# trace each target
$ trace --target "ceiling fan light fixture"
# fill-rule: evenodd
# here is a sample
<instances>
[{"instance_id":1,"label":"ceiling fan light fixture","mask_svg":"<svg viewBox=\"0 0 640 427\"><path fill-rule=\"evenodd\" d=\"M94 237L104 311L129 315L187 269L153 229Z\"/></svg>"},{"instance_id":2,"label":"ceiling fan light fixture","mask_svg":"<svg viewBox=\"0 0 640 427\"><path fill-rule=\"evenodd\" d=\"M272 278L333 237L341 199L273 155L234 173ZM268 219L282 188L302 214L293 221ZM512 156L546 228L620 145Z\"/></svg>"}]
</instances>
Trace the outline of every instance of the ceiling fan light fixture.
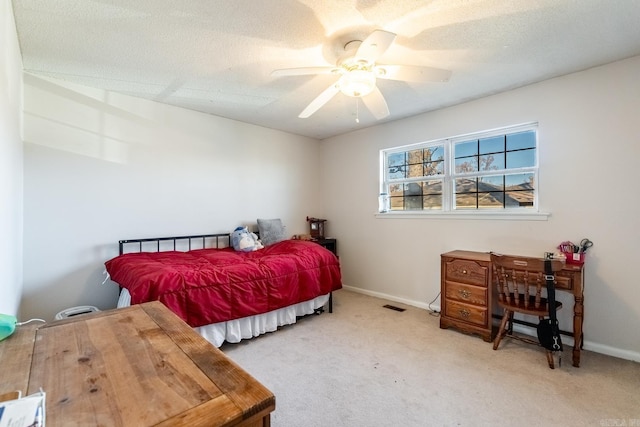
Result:
<instances>
[{"instance_id":1,"label":"ceiling fan light fixture","mask_svg":"<svg viewBox=\"0 0 640 427\"><path fill-rule=\"evenodd\" d=\"M396 64L381 64L377 63L394 41L397 34L382 30L375 30L362 41L354 36L343 45L344 51L337 59L335 67L324 66L283 69L272 72L274 76L289 75L330 74L339 77L329 86L311 101L298 117L303 118L308 118L340 92L345 95L356 99L356 122L359 121L358 104L357 99L362 98L363 104L378 121L390 115L389 108L381 91L376 87L377 79L420 82L427 81L447 81L452 71L428 67L424 67ZM346 31L334 40L342 39L350 35Z\"/></svg>"},{"instance_id":2,"label":"ceiling fan light fixture","mask_svg":"<svg viewBox=\"0 0 640 427\"><path fill-rule=\"evenodd\" d=\"M372 71L356 69L354 70L348 71L339 79L338 86L339 90L344 94L351 97L362 97L367 95L375 89L376 83L376 76Z\"/></svg>"}]
</instances>

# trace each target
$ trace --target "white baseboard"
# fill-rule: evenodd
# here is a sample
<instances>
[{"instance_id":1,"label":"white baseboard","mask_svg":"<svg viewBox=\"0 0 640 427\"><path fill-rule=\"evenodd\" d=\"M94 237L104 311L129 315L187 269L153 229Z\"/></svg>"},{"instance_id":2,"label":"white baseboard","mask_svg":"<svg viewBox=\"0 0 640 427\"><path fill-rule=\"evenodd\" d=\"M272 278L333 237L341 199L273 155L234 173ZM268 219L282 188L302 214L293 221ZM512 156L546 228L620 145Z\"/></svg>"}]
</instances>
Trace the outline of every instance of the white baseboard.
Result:
<instances>
[{"instance_id":1,"label":"white baseboard","mask_svg":"<svg viewBox=\"0 0 640 427\"><path fill-rule=\"evenodd\" d=\"M586 350L631 361L640 362L640 353L609 346L586 340L585 339L583 347ZM534 329L525 325L514 325L514 331L531 336L537 339L537 331ZM569 347L573 347L575 340L571 337L562 335L562 341L565 348Z\"/></svg>"},{"instance_id":2,"label":"white baseboard","mask_svg":"<svg viewBox=\"0 0 640 427\"><path fill-rule=\"evenodd\" d=\"M431 304L413 300L402 298L392 295L368 290L351 286L343 285L343 288L350 291L388 300L423 309L430 311L440 312L441 308L439 300ZM606 355L636 362L640 362L640 353L585 340L583 349ZM536 330L525 325L514 325L514 331L537 338ZM574 343L573 337L562 336L564 346L572 347Z\"/></svg>"},{"instance_id":3,"label":"white baseboard","mask_svg":"<svg viewBox=\"0 0 640 427\"><path fill-rule=\"evenodd\" d=\"M440 312L440 302L434 302L429 308L429 304L417 301L401 298L391 295L383 293L377 292L355 287L343 285L343 288L350 291L367 295L396 302L402 303L406 305L412 306L431 311Z\"/></svg>"}]
</instances>

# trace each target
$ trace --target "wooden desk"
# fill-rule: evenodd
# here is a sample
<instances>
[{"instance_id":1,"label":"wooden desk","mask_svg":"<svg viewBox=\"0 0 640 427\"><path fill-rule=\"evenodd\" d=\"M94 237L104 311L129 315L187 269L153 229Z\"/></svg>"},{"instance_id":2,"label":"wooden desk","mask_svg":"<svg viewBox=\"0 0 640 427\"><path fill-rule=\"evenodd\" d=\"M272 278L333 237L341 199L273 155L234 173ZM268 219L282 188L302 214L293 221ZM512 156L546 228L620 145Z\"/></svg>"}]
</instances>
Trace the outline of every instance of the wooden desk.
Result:
<instances>
[{"instance_id":1,"label":"wooden desk","mask_svg":"<svg viewBox=\"0 0 640 427\"><path fill-rule=\"evenodd\" d=\"M445 328L453 327L463 332L479 334L485 341L491 341L496 331L492 321L494 308L493 297L495 290L492 278L492 269L489 252L480 252L456 250L441 255L441 293L442 297L440 327ZM573 337L574 341L572 358L573 366L579 367L581 350L583 343L584 287L584 273L582 265L565 264L563 270L557 274L557 290L569 292L574 295L573 320L573 332L562 332ZM536 326L528 322L515 321L530 326Z\"/></svg>"},{"instance_id":2,"label":"wooden desk","mask_svg":"<svg viewBox=\"0 0 640 427\"><path fill-rule=\"evenodd\" d=\"M574 342L572 360L574 367L579 367L580 363L580 355L584 339L583 327L584 315L584 265L565 264L562 270L556 276L557 285L556 289L560 291L564 291L572 293L574 297L573 318L573 333L565 333L573 336Z\"/></svg>"},{"instance_id":3,"label":"wooden desk","mask_svg":"<svg viewBox=\"0 0 640 427\"><path fill-rule=\"evenodd\" d=\"M18 389L30 394L42 387L47 394L46 419L48 427L66 425L155 426L270 426L270 414L275 408L275 398L273 394L171 312L158 301L121 309L99 312L50 323L40 327L19 327L15 334L0 343L0 365L2 369L1 393Z\"/></svg>"}]
</instances>

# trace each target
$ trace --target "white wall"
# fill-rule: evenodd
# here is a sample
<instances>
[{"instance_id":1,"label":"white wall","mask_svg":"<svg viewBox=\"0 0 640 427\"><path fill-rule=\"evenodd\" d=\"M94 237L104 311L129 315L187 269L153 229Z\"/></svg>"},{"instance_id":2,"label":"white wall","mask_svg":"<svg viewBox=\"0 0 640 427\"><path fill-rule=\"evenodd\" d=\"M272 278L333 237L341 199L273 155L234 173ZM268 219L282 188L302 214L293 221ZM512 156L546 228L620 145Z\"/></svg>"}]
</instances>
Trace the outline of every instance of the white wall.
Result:
<instances>
[{"instance_id":1,"label":"white wall","mask_svg":"<svg viewBox=\"0 0 640 427\"><path fill-rule=\"evenodd\" d=\"M321 150L319 141L148 101L25 75L24 102L24 174L24 293L22 307L25 315L51 319L61 308L89 304L104 309L115 307L118 289L111 281L102 286L104 262L117 254L117 240L131 238L229 232L239 225L254 225L257 218L282 218L289 235L306 231L306 215L317 215L320 200L316 195L320 180L318 158Z\"/></svg>"},{"instance_id":2,"label":"white wall","mask_svg":"<svg viewBox=\"0 0 640 427\"><path fill-rule=\"evenodd\" d=\"M11 1L2 1L0 7L0 55L3 59L0 64L0 313L17 315L18 311L22 286L22 246L23 152L20 130L22 102L22 63L13 16Z\"/></svg>"},{"instance_id":3,"label":"white wall","mask_svg":"<svg viewBox=\"0 0 640 427\"><path fill-rule=\"evenodd\" d=\"M640 289L634 264L640 260L640 200L637 186L640 161L640 132L637 124L640 110L640 57L636 57L445 109L355 132L323 141L325 214L338 238L345 285L422 307L435 298L440 290L440 254L453 249L477 250L540 256L565 240L577 241L587 236L596 244L587 254L584 325L586 348L640 361L640 340L636 330L640 322ZM534 121L539 121L540 209L552 213L547 221L466 220L441 219L380 219L375 217L379 184L379 149ZM564 294L560 298L567 303L560 314L562 325L569 329L573 301Z\"/></svg>"}]
</instances>

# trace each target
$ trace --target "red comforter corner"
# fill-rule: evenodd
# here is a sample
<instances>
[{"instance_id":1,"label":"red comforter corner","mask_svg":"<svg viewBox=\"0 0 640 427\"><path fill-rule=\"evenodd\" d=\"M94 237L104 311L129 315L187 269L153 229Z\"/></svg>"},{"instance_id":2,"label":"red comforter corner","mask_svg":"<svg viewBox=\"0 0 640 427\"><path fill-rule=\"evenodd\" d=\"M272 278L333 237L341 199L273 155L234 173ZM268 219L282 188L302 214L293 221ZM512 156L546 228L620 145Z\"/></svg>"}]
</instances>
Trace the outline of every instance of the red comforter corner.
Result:
<instances>
[{"instance_id":1,"label":"red comforter corner","mask_svg":"<svg viewBox=\"0 0 640 427\"><path fill-rule=\"evenodd\" d=\"M235 252L233 248L192 250L188 252L148 252L124 254L107 261L105 265L111 279L130 292L132 305L158 299L190 325L195 327L263 313L308 300L341 288L341 274L338 258L332 253L316 243L294 240L286 240L253 252Z\"/></svg>"}]
</instances>

